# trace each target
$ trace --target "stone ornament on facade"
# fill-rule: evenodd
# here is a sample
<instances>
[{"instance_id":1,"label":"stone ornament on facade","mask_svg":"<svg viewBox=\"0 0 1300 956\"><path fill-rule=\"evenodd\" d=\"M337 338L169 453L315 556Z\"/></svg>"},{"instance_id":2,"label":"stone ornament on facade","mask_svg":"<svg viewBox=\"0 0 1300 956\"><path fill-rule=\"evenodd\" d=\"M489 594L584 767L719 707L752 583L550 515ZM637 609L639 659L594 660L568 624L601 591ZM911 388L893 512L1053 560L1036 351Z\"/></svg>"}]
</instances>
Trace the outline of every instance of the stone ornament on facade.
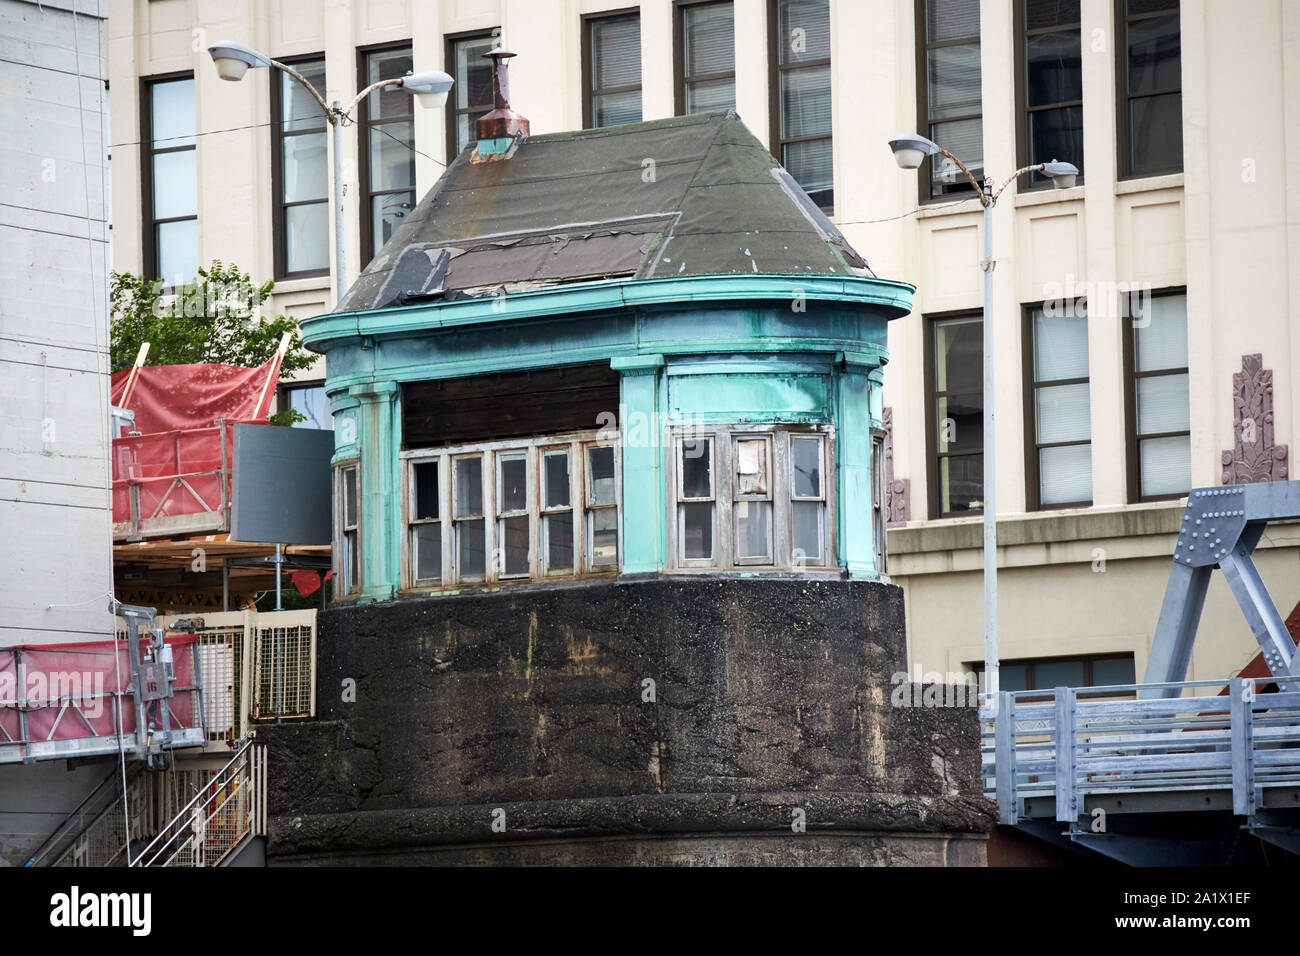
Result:
<instances>
[{"instance_id":1,"label":"stone ornament on facade","mask_svg":"<svg viewBox=\"0 0 1300 956\"><path fill-rule=\"evenodd\" d=\"M1261 353L1242 355L1242 371L1233 375L1234 429L1234 448L1222 453L1222 483L1226 485L1288 480L1288 446L1274 444L1273 375L1271 370L1263 368Z\"/></svg>"},{"instance_id":2,"label":"stone ornament on facade","mask_svg":"<svg viewBox=\"0 0 1300 956\"><path fill-rule=\"evenodd\" d=\"M905 524L910 518L910 479L900 478L896 479L894 475L894 456L892 428L893 424L892 407L884 407L882 415L883 426L885 431L885 468L887 523L888 526Z\"/></svg>"}]
</instances>

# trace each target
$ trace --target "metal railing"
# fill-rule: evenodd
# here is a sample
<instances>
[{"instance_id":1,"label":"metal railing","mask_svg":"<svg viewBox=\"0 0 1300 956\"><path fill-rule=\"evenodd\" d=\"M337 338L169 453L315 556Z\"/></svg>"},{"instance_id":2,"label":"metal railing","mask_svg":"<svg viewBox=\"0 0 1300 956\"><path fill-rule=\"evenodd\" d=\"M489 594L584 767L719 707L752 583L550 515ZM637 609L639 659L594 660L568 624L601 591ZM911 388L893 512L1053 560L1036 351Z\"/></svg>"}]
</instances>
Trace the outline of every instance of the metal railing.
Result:
<instances>
[{"instance_id":1,"label":"metal railing","mask_svg":"<svg viewBox=\"0 0 1300 956\"><path fill-rule=\"evenodd\" d=\"M195 794L161 827L153 838L130 862L130 866L217 867L249 837L266 836L266 752L264 744L250 736L241 740L231 760L219 770L204 772Z\"/></svg>"},{"instance_id":2,"label":"metal railing","mask_svg":"<svg viewBox=\"0 0 1300 956\"><path fill-rule=\"evenodd\" d=\"M996 708L981 711L983 769L986 794L998 801L1000 823L1015 825L1025 818L1025 799L1053 798L1057 822L1076 822L1084 812L1088 795L1206 790L1231 791L1234 815L1254 816L1264 788L1300 785L1300 692L1258 693L1254 680L1238 679L1116 686L1097 688L999 693ZM1158 686L1180 696L1151 699L1114 699ZM1228 695L1218 694L1227 685Z\"/></svg>"}]
</instances>

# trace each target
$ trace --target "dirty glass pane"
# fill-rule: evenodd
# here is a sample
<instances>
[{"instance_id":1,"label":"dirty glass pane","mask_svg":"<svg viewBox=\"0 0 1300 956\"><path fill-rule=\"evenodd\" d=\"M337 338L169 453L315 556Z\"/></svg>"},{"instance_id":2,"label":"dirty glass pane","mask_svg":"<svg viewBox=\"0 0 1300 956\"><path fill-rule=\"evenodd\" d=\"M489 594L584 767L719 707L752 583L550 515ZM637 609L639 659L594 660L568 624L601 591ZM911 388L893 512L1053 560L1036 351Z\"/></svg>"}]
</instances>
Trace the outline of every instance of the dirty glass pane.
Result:
<instances>
[{"instance_id":1,"label":"dirty glass pane","mask_svg":"<svg viewBox=\"0 0 1300 956\"><path fill-rule=\"evenodd\" d=\"M821 498L820 453L821 440L814 438L794 438L792 442L793 496L797 498Z\"/></svg>"},{"instance_id":2,"label":"dirty glass pane","mask_svg":"<svg viewBox=\"0 0 1300 956\"><path fill-rule=\"evenodd\" d=\"M1091 686L1105 686L1131 684L1135 682L1135 667L1134 658L1128 657L1099 660L1093 661Z\"/></svg>"},{"instance_id":3,"label":"dirty glass pane","mask_svg":"<svg viewBox=\"0 0 1300 956\"><path fill-rule=\"evenodd\" d=\"M682 518L681 522L682 554L684 559L706 559L712 557L712 523L713 505L709 503L688 503L680 506Z\"/></svg>"},{"instance_id":4,"label":"dirty glass pane","mask_svg":"<svg viewBox=\"0 0 1300 956\"><path fill-rule=\"evenodd\" d=\"M820 564L822 560L821 542L823 505L819 502L801 502L795 501L793 507L792 546L795 552L794 558L797 563L801 558L805 563Z\"/></svg>"},{"instance_id":5,"label":"dirty glass pane","mask_svg":"<svg viewBox=\"0 0 1300 956\"><path fill-rule=\"evenodd\" d=\"M344 485L344 527L354 527L357 522L357 472L355 468L348 468L343 471Z\"/></svg>"},{"instance_id":6,"label":"dirty glass pane","mask_svg":"<svg viewBox=\"0 0 1300 956\"><path fill-rule=\"evenodd\" d=\"M498 512L503 513L527 510L527 462L523 455L516 456L499 458L499 491Z\"/></svg>"},{"instance_id":7,"label":"dirty glass pane","mask_svg":"<svg viewBox=\"0 0 1300 956\"><path fill-rule=\"evenodd\" d=\"M416 525L413 531L413 543L416 578L420 580L441 580L441 525L437 523Z\"/></svg>"},{"instance_id":8,"label":"dirty glass pane","mask_svg":"<svg viewBox=\"0 0 1300 956\"><path fill-rule=\"evenodd\" d=\"M359 567L358 536L356 530L344 533L344 545L345 555L344 562L345 582L344 593L349 593L356 588L359 578Z\"/></svg>"},{"instance_id":9,"label":"dirty glass pane","mask_svg":"<svg viewBox=\"0 0 1300 956\"><path fill-rule=\"evenodd\" d=\"M438 462L423 462L415 465L415 510L414 519L435 519L439 517L439 499Z\"/></svg>"},{"instance_id":10,"label":"dirty glass pane","mask_svg":"<svg viewBox=\"0 0 1300 956\"><path fill-rule=\"evenodd\" d=\"M1084 673L1084 661L1077 659L1069 660L1047 660L1034 662L1034 681L1035 689L1052 689L1056 687L1077 687L1085 686Z\"/></svg>"},{"instance_id":11,"label":"dirty glass pane","mask_svg":"<svg viewBox=\"0 0 1300 956\"><path fill-rule=\"evenodd\" d=\"M544 508L564 507L570 505L570 488L569 455L567 451L547 452L544 456Z\"/></svg>"},{"instance_id":12,"label":"dirty glass pane","mask_svg":"<svg viewBox=\"0 0 1300 956\"><path fill-rule=\"evenodd\" d=\"M544 523L546 543L546 570L556 570L573 569L573 521L571 512L544 515Z\"/></svg>"},{"instance_id":13,"label":"dirty glass pane","mask_svg":"<svg viewBox=\"0 0 1300 956\"><path fill-rule=\"evenodd\" d=\"M507 576L524 575L529 574L529 556L530 548L528 515L504 518L500 523L503 554L503 562L502 573Z\"/></svg>"},{"instance_id":14,"label":"dirty glass pane","mask_svg":"<svg viewBox=\"0 0 1300 956\"><path fill-rule=\"evenodd\" d=\"M593 568L600 567L616 567L618 563L617 511L613 508L606 508L588 513L591 524L591 551L590 562Z\"/></svg>"},{"instance_id":15,"label":"dirty glass pane","mask_svg":"<svg viewBox=\"0 0 1300 956\"><path fill-rule=\"evenodd\" d=\"M736 555L737 559L769 558L771 554L771 528L772 506L770 502L762 501L737 502L734 509L736 533Z\"/></svg>"},{"instance_id":16,"label":"dirty glass pane","mask_svg":"<svg viewBox=\"0 0 1300 956\"><path fill-rule=\"evenodd\" d=\"M712 459L711 450L711 439L702 438L684 440L681 446L682 498L713 498L711 474Z\"/></svg>"},{"instance_id":17,"label":"dirty glass pane","mask_svg":"<svg viewBox=\"0 0 1300 956\"><path fill-rule=\"evenodd\" d=\"M483 511L482 462L480 457L454 459L455 475L455 513L457 517L481 515Z\"/></svg>"},{"instance_id":18,"label":"dirty glass pane","mask_svg":"<svg viewBox=\"0 0 1300 956\"><path fill-rule=\"evenodd\" d=\"M481 576L485 573L485 526L482 519L456 523L457 542L457 561L460 577Z\"/></svg>"},{"instance_id":19,"label":"dirty glass pane","mask_svg":"<svg viewBox=\"0 0 1300 956\"><path fill-rule=\"evenodd\" d=\"M767 495L770 490L767 441L763 439L741 441L736 442L736 461L737 483L736 492L737 496L752 495Z\"/></svg>"},{"instance_id":20,"label":"dirty glass pane","mask_svg":"<svg viewBox=\"0 0 1300 956\"><path fill-rule=\"evenodd\" d=\"M589 448L588 498L591 505L613 505L616 500L614 457L614 448L607 446Z\"/></svg>"}]
</instances>

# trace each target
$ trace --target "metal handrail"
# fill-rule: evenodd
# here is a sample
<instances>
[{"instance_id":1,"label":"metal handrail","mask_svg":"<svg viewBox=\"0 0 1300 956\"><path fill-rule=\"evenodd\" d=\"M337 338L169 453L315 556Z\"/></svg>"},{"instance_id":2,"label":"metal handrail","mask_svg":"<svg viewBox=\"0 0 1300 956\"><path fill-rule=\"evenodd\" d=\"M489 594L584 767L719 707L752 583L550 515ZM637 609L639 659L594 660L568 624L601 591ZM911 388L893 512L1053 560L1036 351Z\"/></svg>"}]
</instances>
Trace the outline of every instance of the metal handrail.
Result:
<instances>
[{"instance_id":1,"label":"metal handrail","mask_svg":"<svg viewBox=\"0 0 1300 956\"><path fill-rule=\"evenodd\" d=\"M251 733L241 741L233 756L176 814L159 832L149 844L130 862L130 866L153 866L171 844L186 833L185 828L191 825L192 811L196 805L211 798L207 792L212 786L225 787L242 776L245 769L253 769L248 767L250 752L259 743ZM147 861L145 859L163 837L175 830ZM204 819L205 824L215 815L215 811ZM168 861L169 862L182 847L178 846ZM217 809L225 805L229 798L225 797ZM237 768L231 773L232 768Z\"/></svg>"}]
</instances>

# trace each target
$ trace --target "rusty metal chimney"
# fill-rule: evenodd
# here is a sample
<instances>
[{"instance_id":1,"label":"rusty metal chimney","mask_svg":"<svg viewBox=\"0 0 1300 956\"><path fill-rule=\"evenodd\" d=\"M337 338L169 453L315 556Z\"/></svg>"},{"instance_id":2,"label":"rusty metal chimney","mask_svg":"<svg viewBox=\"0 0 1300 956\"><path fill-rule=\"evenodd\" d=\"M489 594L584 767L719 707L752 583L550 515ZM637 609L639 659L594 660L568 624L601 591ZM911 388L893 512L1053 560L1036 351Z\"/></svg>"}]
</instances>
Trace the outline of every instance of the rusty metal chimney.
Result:
<instances>
[{"instance_id":1,"label":"rusty metal chimney","mask_svg":"<svg viewBox=\"0 0 1300 956\"><path fill-rule=\"evenodd\" d=\"M493 61L493 87L494 109L477 120L476 131L482 153L482 142L529 135L530 129L529 120L509 107L508 59L517 55L502 48L497 47L482 55Z\"/></svg>"}]
</instances>

